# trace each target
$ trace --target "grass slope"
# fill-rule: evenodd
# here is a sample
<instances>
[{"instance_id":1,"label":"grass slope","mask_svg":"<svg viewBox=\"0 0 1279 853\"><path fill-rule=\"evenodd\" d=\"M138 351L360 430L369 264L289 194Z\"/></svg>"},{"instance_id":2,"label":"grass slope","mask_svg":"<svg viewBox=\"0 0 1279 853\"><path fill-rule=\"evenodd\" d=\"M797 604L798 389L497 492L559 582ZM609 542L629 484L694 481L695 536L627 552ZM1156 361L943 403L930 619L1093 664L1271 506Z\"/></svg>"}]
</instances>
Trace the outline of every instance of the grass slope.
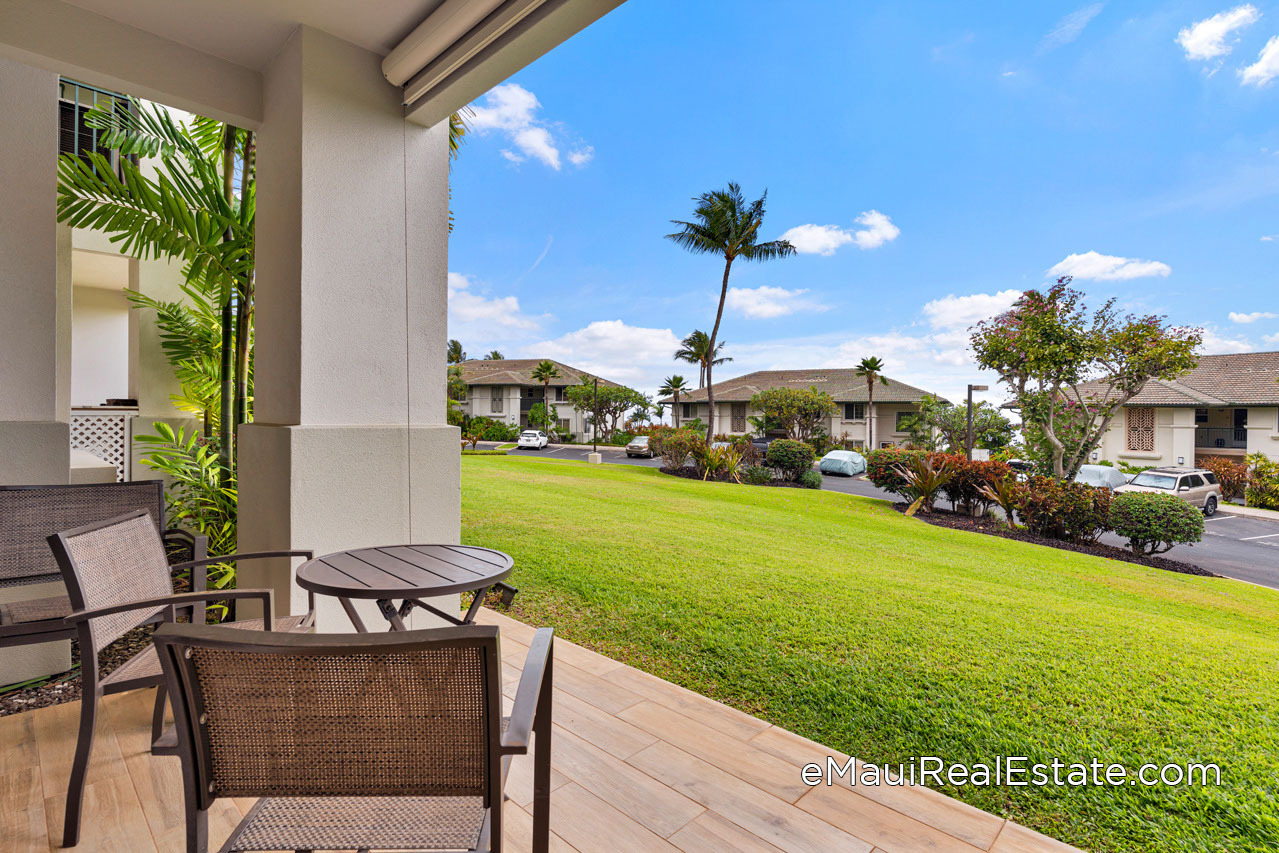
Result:
<instances>
[{"instance_id":1,"label":"grass slope","mask_svg":"<svg viewBox=\"0 0 1279 853\"><path fill-rule=\"evenodd\" d=\"M970 764L1003 756L1124 763L1217 762L1224 768L1221 788L944 788L946 793L1081 847L1101 851L1257 851L1279 849L1279 594L1239 582L1194 577L932 526L903 517L879 502L828 492L743 487L670 478L649 469L524 460L463 458L463 541L505 550L516 558L520 617L555 626L564 636L869 762L894 765L923 754Z\"/></svg>"}]
</instances>

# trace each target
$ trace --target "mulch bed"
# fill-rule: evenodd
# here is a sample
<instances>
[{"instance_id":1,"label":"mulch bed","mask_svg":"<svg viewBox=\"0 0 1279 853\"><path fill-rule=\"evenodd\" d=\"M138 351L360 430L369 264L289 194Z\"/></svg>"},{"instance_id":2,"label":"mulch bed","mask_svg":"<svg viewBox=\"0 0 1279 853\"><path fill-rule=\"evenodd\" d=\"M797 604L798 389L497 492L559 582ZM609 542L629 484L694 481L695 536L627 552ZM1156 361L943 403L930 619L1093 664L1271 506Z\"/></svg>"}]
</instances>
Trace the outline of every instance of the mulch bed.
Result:
<instances>
[{"instance_id":1,"label":"mulch bed","mask_svg":"<svg viewBox=\"0 0 1279 853\"><path fill-rule=\"evenodd\" d=\"M1008 538L1059 549L1127 562L1173 572L1206 577L1222 577L1197 565L1171 560L1161 556L1139 557L1129 550L1101 543L1076 543L1036 536L1022 529L1010 530L1002 520L990 518L977 518L960 513L935 508L931 513L917 513L914 517L929 524ZM903 514L909 505L903 502L893 503L893 508Z\"/></svg>"},{"instance_id":2,"label":"mulch bed","mask_svg":"<svg viewBox=\"0 0 1279 853\"><path fill-rule=\"evenodd\" d=\"M692 468L687 466L679 469L673 469L668 466L664 466L659 469L660 473L687 479L702 481L703 477ZM797 482L775 479L768 483L760 484L752 484L743 482L744 485L759 485L777 487L804 488L801 484ZM707 481L735 483L727 474L713 474L705 478Z\"/></svg>"},{"instance_id":3,"label":"mulch bed","mask_svg":"<svg viewBox=\"0 0 1279 853\"><path fill-rule=\"evenodd\" d=\"M25 689L12 691L0 695L0 717L17 713L79 700L82 692L81 673L78 662L79 658L78 641L73 639L71 655L73 667L70 671L52 676L43 683ZM148 625L131 630L99 653L100 678L104 676L147 647L156 626Z\"/></svg>"}]
</instances>

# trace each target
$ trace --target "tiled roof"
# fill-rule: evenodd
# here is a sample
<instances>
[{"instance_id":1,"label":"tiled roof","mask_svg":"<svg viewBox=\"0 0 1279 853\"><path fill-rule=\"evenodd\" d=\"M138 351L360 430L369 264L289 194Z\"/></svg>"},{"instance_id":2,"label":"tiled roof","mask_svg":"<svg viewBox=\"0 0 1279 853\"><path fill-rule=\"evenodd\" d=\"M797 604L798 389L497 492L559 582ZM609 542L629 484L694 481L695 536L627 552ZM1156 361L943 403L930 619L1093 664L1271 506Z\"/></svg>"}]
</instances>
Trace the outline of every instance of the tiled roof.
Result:
<instances>
[{"instance_id":1,"label":"tiled roof","mask_svg":"<svg viewBox=\"0 0 1279 853\"><path fill-rule=\"evenodd\" d=\"M1175 380L1151 380L1128 405L1209 408L1236 406L1279 405L1279 352L1202 355L1196 368ZM1101 386L1091 383L1080 388L1085 392L1101 393Z\"/></svg>"},{"instance_id":2,"label":"tiled roof","mask_svg":"<svg viewBox=\"0 0 1279 853\"><path fill-rule=\"evenodd\" d=\"M749 401L755 394L767 389L782 387L806 388L814 387L827 393L839 403L850 402L864 402L868 400L866 378L857 375L853 368L822 368L809 370L789 370L759 371L713 384L716 402L734 402ZM919 402L928 392L890 378L887 385L876 383L874 394L876 403ZM681 402L698 402L707 400L707 389L702 388L681 395Z\"/></svg>"},{"instance_id":3,"label":"tiled roof","mask_svg":"<svg viewBox=\"0 0 1279 853\"><path fill-rule=\"evenodd\" d=\"M484 360L475 359L461 362L462 380L468 385L534 386L541 387L542 383L532 378L531 373L543 359L518 359ZM555 386L580 384L584 378L593 379L594 375L551 359L561 376L550 383ZM603 386L616 386L617 384L601 377L599 382Z\"/></svg>"}]
</instances>

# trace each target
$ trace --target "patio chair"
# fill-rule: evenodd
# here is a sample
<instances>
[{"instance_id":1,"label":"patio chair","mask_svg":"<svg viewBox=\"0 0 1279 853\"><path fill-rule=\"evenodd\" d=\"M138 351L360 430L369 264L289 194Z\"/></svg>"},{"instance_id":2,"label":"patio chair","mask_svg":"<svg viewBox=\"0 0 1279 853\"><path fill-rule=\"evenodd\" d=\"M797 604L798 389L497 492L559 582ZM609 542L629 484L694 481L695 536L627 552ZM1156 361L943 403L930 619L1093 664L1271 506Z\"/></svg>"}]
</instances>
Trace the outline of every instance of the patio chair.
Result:
<instances>
[{"instance_id":1,"label":"patio chair","mask_svg":"<svg viewBox=\"0 0 1279 853\"><path fill-rule=\"evenodd\" d=\"M63 580L46 540L50 534L108 519L133 510L146 510L158 528L162 526L165 514L163 481L30 486L0 486L0 587L14 587ZM66 593L0 604L0 648L74 638L77 629L63 622L73 609ZM164 531L166 543L181 542L193 561L207 556L207 538L176 529ZM192 574L191 583L193 590L205 589L205 575Z\"/></svg>"},{"instance_id":2,"label":"patio chair","mask_svg":"<svg viewBox=\"0 0 1279 853\"><path fill-rule=\"evenodd\" d=\"M154 636L171 690L183 768L188 853L207 852L207 813L217 798L260 797L232 833L221 851L304 850L503 850L503 787L511 756L534 752L533 851L546 853L549 846L550 768L553 636L550 629L539 629L530 647L510 718L503 719L498 628L478 625L382 634L286 635L166 623Z\"/></svg>"},{"instance_id":3,"label":"patio chair","mask_svg":"<svg viewBox=\"0 0 1279 853\"><path fill-rule=\"evenodd\" d=\"M179 609L190 610L192 622L204 623L207 600L261 600L264 615L274 613L270 589L219 589L174 593L171 570L196 569L215 563L270 557L312 557L311 551L279 551L208 557L168 566L162 539L148 510L137 510L120 516L48 536L48 543L62 573L74 611L64 621L74 627L79 644L82 673L81 718L75 755L69 780L64 824L63 847L77 845L82 803L100 699L105 695L157 685L152 728L153 754L177 754L177 735L173 729L164 732L165 685L156 648L151 644L100 680L97 653L132 629L150 621L174 622ZM314 623L314 597L310 598L308 614L264 621L259 619L232 624L272 632L308 631Z\"/></svg>"}]
</instances>

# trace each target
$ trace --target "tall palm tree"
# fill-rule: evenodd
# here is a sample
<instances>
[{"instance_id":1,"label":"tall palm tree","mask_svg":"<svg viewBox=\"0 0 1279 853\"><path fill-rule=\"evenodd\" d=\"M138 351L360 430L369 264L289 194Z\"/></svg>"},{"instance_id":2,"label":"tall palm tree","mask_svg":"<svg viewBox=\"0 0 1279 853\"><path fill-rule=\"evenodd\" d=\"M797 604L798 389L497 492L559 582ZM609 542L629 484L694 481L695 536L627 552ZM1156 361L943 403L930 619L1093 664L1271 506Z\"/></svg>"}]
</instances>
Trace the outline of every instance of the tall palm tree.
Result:
<instances>
[{"instance_id":1,"label":"tall palm tree","mask_svg":"<svg viewBox=\"0 0 1279 853\"><path fill-rule=\"evenodd\" d=\"M705 384L708 390L709 422L707 428L707 439L711 440L715 431L715 410L712 374L716 344L726 299L731 268L734 260L763 261L785 257L795 253L795 248L786 240L757 242L765 213L766 193L754 202L747 203L738 184L730 181L726 189L707 192L694 199L696 204L692 221L671 220L680 230L665 236L693 254L711 254L722 256L725 262L716 317L709 338L708 352L712 355L706 362Z\"/></svg>"},{"instance_id":2,"label":"tall palm tree","mask_svg":"<svg viewBox=\"0 0 1279 853\"><path fill-rule=\"evenodd\" d=\"M543 384L544 388L543 400L544 414L546 421L545 427L550 431L549 384L561 376L554 362L547 360L543 360L538 363L530 374L533 379Z\"/></svg>"},{"instance_id":3,"label":"tall palm tree","mask_svg":"<svg viewBox=\"0 0 1279 853\"><path fill-rule=\"evenodd\" d=\"M706 386L706 367L709 362L716 366L732 361L732 357L720 356L727 342L719 342L714 349L714 358L711 354L710 338L706 333L700 330L694 330L681 343L681 347L674 353L674 359L698 365L699 369L699 380L698 389Z\"/></svg>"},{"instance_id":4,"label":"tall palm tree","mask_svg":"<svg viewBox=\"0 0 1279 853\"><path fill-rule=\"evenodd\" d=\"M456 364L465 361L467 357L461 343L456 339L449 339L447 346L447 364Z\"/></svg>"},{"instance_id":5,"label":"tall palm tree","mask_svg":"<svg viewBox=\"0 0 1279 853\"><path fill-rule=\"evenodd\" d=\"M493 349L483 357L487 360L504 360L504 356L499 350Z\"/></svg>"},{"instance_id":6,"label":"tall palm tree","mask_svg":"<svg viewBox=\"0 0 1279 853\"><path fill-rule=\"evenodd\" d=\"M882 360L877 357L868 357L861 360L855 368L855 375L864 378L867 384L868 394L868 400L866 416L867 428L867 450L874 450L873 437L874 411L874 388L876 383L888 385L889 381L882 373L884 366Z\"/></svg>"},{"instance_id":7,"label":"tall palm tree","mask_svg":"<svg viewBox=\"0 0 1279 853\"><path fill-rule=\"evenodd\" d=\"M672 409L672 420L674 428L679 429L680 407L680 395L690 390L684 377L677 375L673 375L666 378L658 392L660 396L673 398Z\"/></svg>"}]
</instances>

